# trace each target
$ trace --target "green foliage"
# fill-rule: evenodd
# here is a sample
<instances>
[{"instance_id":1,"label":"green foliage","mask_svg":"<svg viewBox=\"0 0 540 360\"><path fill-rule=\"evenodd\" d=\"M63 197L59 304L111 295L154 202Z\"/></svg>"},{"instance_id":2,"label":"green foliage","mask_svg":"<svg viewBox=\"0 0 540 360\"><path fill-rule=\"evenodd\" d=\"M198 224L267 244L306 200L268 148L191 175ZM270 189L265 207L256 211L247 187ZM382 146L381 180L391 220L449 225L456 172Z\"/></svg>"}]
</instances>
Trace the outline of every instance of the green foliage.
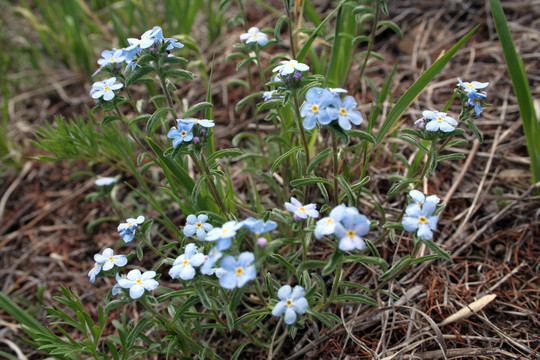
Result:
<instances>
[{"instance_id":1,"label":"green foliage","mask_svg":"<svg viewBox=\"0 0 540 360\"><path fill-rule=\"evenodd\" d=\"M523 130L526 136L527 146L531 162L532 183L540 182L540 147L539 143L540 135L540 124L538 120L523 62L519 56L515 48L502 7L499 0L491 0L489 1L495 27L503 50L504 56L518 103L523 125Z\"/></svg>"}]
</instances>

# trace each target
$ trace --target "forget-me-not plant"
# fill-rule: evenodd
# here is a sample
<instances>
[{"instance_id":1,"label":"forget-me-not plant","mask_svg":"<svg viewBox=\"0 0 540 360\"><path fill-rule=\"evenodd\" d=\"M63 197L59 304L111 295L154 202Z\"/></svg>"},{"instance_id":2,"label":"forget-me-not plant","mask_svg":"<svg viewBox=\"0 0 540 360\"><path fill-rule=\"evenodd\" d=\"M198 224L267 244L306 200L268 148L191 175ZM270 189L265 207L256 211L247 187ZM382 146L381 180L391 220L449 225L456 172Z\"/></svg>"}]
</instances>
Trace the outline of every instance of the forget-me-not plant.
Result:
<instances>
[{"instance_id":1,"label":"forget-me-not plant","mask_svg":"<svg viewBox=\"0 0 540 360\"><path fill-rule=\"evenodd\" d=\"M277 66L271 71L276 72L278 72L279 75L284 76L290 75L296 72L304 72L308 70L309 70L309 66L303 63L301 63L296 60L287 60L285 61L281 61L280 64L282 64Z\"/></svg>"},{"instance_id":2,"label":"forget-me-not plant","mask_svg":"<svg viewBox=\"0 0 540 360\"><path fill-rule=\"evenodd\" d=\"M431 240L433 236L432 230L436 230L436 228L439 217L438 215L433 215L436 208L436 203L432 201L427 201L420 206L416 203L410 204L406 209L406 215L402 219L402 225L406 231L415 232L419 239Z\"/></svg>"},{"instance_id":3,"label":"forget-me-not plant","mask_svg":"<svg viewBox=\"0 0 540 360\"><path fill-rule=\"evenodd\" d=\"M430 120L425 124L425 130L433 132L440 130L444 132L450 132L454 130L458 123L456 120L449 116L444 112L426 110L421 113L426 120Z\"/></svg>"},{"instance_id":4,"label":"forget-me-not plant","mask_svg":"<svg viewBox=\"0 0 540 360\"><path fill-rule=\"evenodd\" d=\"M114 251L110 248L105 248L101 255L100 253L94 255L94 260L98 263L102 265L102 269L105 271L112 269L115 265L121 267L127 264L127 257L124 255L114 255Z\"/></svg>"},{"instance_id":5,"label":"forget-me-not plant","mask_svg":"<svg viewBox=\"0 0 540 360\"><path fill-rule=\"evenodd\" d=\"M315 87L308 90L306 94L306 100L300 109L300 114L303 118L303 126L306 130L310 130L315 127L317 122L323 125L326 125L339 117L339 113L336 107L336 102L339 103L339 96L326 89Z\"/></svg>"},{"instance_id":6,"label":"forget-me-not plant","mask_svg":"<svg viewBox=\"0 0 540 360\"><path fill-rule=\"evenodd\" d=\"M120 233L119 234L123 239L126 243L132 241L136 233L136 229L138 225L143 223L145 219L145 217L141 215L136 218L128 218L125 223L121 223L116 230Z\"/></svg>"},{"instance_id":7,"label":"forget-me-not plant","mask_svg":"<svg viewBox=\"0 0 540 360\"><path fill-rule=\"evenodd\" d=\"M169 131L167 135L168 138L173 139L172 144L174 148L183 142L188 142L192 140L194 135L193 136L192 130L193 124L186 124L182 123L182 124L178 123L178 128L173 127Z\"/></svg>"},{"instance_id":8,"label":"forget-me-not plant","mask_svg":"<svg viewBox=\"0 0 540 360\"><path fill-rule=\"evenodd\" d=\"M312 204L302 205L295 197L291 197L290 200L292 202L285 202L286 209L294 214L295 219L299 220L300 219L305 219L308 217L316 218L319 216L319 212L316 209L316 204Z\"/></svg>"},{"instance_id":9,"label":"forget-me-not plant","mask_svg":"<svg viewBox=\"0 0 540 360\"><path fill-rule=\"evenodd\" d=\"M216 227L208 232L205 239L207 241L218 241L216 247L220 250L225 250L229 248L231 244L231 240L236 234L239 229L243 226L243 222L238 222L233 220L225 223L220 227Z\"/></svg>"},{"instance_id":10,"label":"forget-me-not plant","mask_svg":"<svg viewBox=\"0 0 540 360\"><path fill-rule=\"evenodd\" d=\"M240 35L240 40L247 45L254 43L258 44L260 46L264 46L268 44L268 38L266 34L261 32L260 32L259 28L255 27L251 27L248 31L248 32Z\"/></svg>"},{"instance_id":11,"label":"forget-me-not plant","mask_svg":"<svg viewBox=\"0 0 540 360\"><path fill-rule=\"evenodd\" d=\"M101 81L95 82L92 87L90 94L92 98L97 99L103 96L103 100L108 101L114 98L115 96L114 90L117 90L123 87L123 84L119 83L116 83L116 77L112 77Z\"/></svg>"}]
</instances>

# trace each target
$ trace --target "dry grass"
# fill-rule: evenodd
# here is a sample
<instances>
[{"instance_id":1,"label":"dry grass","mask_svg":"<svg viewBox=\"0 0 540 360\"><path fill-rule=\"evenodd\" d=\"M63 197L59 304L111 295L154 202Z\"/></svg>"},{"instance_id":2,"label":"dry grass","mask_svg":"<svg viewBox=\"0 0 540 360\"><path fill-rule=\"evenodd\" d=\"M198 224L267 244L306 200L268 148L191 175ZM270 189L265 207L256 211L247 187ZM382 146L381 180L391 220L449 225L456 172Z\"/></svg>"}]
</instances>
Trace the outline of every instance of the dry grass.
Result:
<instances>
[{"instance_id":1,"label":"dry grass","mask_svg":"<svg viewBox=\"0 0 540 360\"><path fill-rule=\"evenodd\" d=\"M441 217L436 241L453 256L453 263L437 261L418 266L390 286L399 299L380 296L379 307L357 306L347 313L337 306L335 312L343 321L332 330L315 323L273 358L309 359L540 359L540 227L539 198L531 195L527 153L517 105L485 1L390 1L391 18L408 34L402 39L383 31L379 34L376 51L384 55L387 61L371 63L366 73L377 83L390 71L395 61L401 61L391 90L397 97L444 51L478 23L484 24L475 36L405 114L402 121L411 124L424 109L437 109L443 106L453 90L458 76L466 80L490 81L489 100L493 105L476 122L486 138L482 145L471 138L463 162L445 163L424 185L424 192L442 194L447 205ZM85 232L86 224L112 210L103 203L84 203L84 196L93 185L93 180L71 179L73 169L85 169L88 164L42 163L29 160L21 172L9 175L0 193L0 290L23 303L25 298L37 318L44 321L43 305L51 305L60 283L71 287L93 309L99 304L110 283L89 287L86 274L95 250L114 244L116 231L109 226L98 227L91 235ZM17 137L31 137L34 120L50 119L55 113L79 113L81 104L90 104L87 92L69 72L60 72L57 79L46 87L20 94L11 99L9 111ZM503 1L515 42L525 63L537 108L540 95L540 3L536 1ZM242 76L220 56L216 62L214 94L216 120L225 139L221 146L226 146L235 133L248 126L246 114L235 114L233 104L245 94L224 85L230 78ZM23 333L8 315L0 312L0 350L22 348L29 358L42 358L27 348L16 338ZM351 265L346 269L347 281L357 281L368 287L377 287L377 272L368 266ZM372 191L383 195L388 185L384 179L392 160L387 152L386 164L372 170ZM404 237L382 247L381 252L387 260L411 252L409 240ZM364 87L359 95L364 113L370 109L371 93ZM205 94L193 85L182 94L196 102ZM266 354L247 348L246 358L265 358ZM396 146L405 153L412 154L406 144L396 142ZM346 87L353 88L357 74L353 72ZM39 287L44 287L42 303L36 301ZM226 55L228 45L223 40L220 50ZM271 19L264 16L257 25L262 26ZM362 202L366 213L371 205Z\"/></svg>"}]
</instances>

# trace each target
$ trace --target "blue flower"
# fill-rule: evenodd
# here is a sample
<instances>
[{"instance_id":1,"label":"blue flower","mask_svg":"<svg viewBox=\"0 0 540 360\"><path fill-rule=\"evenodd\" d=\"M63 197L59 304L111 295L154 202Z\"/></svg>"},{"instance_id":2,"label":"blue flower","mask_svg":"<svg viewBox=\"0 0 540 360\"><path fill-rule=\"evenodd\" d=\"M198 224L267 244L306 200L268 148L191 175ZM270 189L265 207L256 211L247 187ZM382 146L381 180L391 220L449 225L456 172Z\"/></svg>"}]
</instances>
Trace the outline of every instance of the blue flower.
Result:
<instances>
[{"instance_id":1,"label":"blue flower","mask_svg":"<svg viewBox=\"0 0 540 360\"><path fill-rule=\"evenodd\" d=\"M201 273L206 275L210 275L214 273L216 271L215 264L223 255L217 247L215 247L211 249L209 253L205 258L203 265L201 267Z\"/></svg>"},{"instance_id":2,"label":"blue flower","mask_svg":"<svg viewBox=\"0 0 540 360\"><path fill-rule=\"evenodd\" d=\"M193 213L186 218L187 223L183 230L184 235L190 237L196 234L198 240L203 241L205 240L207 232L213 229L212 225L206 222L209 216L202 214L196 217Z\"/></svg>"},{"instance_id":3,"label":"blue flower","mask_svg":"<svg viewBox=\"0 0 540 360\"><path fill-rule=\"evenodd\" d=\"M309 66L303 63L301 63L296 60L289 60L285 61L281 61L279 65L272 70L273 72L277 72L282 76L286 76L292 74L297 71L302 72L309 70Z\"/></svg>"},{"instance_id":4,"label":"blue flower","mask_svg":"<svg viewBox=\"0 0 540 360\"><path fill-rule=\"evenodd\" d=\"M229 248L231 244L231 238L235 236L237 232L243 225L243 223L235 221L230 221L223 224L222 227L218 227L211 230L207 233L205 240L208 241L218 241L216 247L220 250L225 250Z\"/></svg>"},{"instance_id":5,"label":"blue flower","mask_svg":"<svg viewBox=\"0 0 540 360\"><path fill-rule=\"evenodd\" d=\"M153 29L148 30L142 34L140 39L134 38L128 38L127 40L130 45L126 49L126 52L137 48L140 49L145 49L151 47L157 39L155 34L162 30L158 27L154 27Z\"/></svg>"},{"instance_id":6,"label":"blue flower","mask_svg":"<svg viewBox=\"0 0 540 360\"><path fill-rule=\"evenodd\" d=\"M254 265L252 264L254 260L254 254L250 252L242 252L239 256L237 261L233 256L229 255L225 256L221 261L221 267L224 272L219 278L219 282L222 287L226 289L233 289L237 286L239 288L243 286L249 281L254 280L256 276L256 270Z\"/></svg>"},{"instance_id":7,"label":"blue flower","mask_svg":"<svg viewBox=\"0 0 540 360\"><path fill-rule=\"evenodd\" d=\"M243 221L243 225L249 230L257 236L267 232L272 231L277 228L277 223L271 220L265 221L261 219L257 219L249 217Z\"/></svg>"},{"instance_id":8,"label":"blue flower","mask_svg":"<svg viewBox=\"0 0 540 360\"><path fill-rule=\"evenodd\" d=\"M317 120L321 125L326 125L339 117L339 113L336 107L339 105L339 97L326 89L315 87L308 90L306 94L306 100L300 110L300 114L303 118L303 125L305 129L310 130L316 126Z\"/></svg>"},{"instance_id":9,"label":"blue flower","mask_svg":"<svg viewBox=\"0 0 540 360\"><path fill-rule=\"evenodd\" d=\"M421 206L416 203L409 205L406 209L406 216L403 217L402 224L405 230L411 232L416 231L416 234L419 238L428 240L433 238L432 230L436 230L436 226L438 221L438 215L432 215L436 208L436 203L432 201L427 201Z\"/></svg>"},{"instance_id":10,"label":"blue flower","mask_svg":"<svg viewBox=\"0 0 540 360\"><path fill-rule=\"evenodd\" d=\"M112 295L117 295L121 287L120 286L118 283L118 282L122 277L117 273L115 276L115 278L117 282L113 287L111 291Z\"/></svg>"},{"instance_id":11,"label":"blue flower","mask_svg":"<svg viewBox=\"0 0 540 360\"><path fill-rule=\"evenodd\" d=\"M425 130L433 132L440 130L444 132L449 132L453 131L458 124L456 120L448 116L447 116L445 112L441 112L425 110L422 114L425 119L430 120L425 126Z\"/></svg>"},{"instance_id":12,"label":"blue flower","mask_svg":"<svg viewBox=\"0 0 540 360\"><path fill-rule=\"evenodd\" d=\"M317 222L316 227L314 232L315 236L319 239L323 236L327 235L334 234L336 226L345 214L346 206L342 204L337 206L330 212L329 216L321 219Z\"/></svg>"},{"instance_id":13,"label":"blue flower","mask_svg":"<svg viewBox=\"0 0 540 360\"><path fill-rule=\"evenodd\" d=\"M487 95L484 91L480 93L474 90L467 93L468 101L467 103L471 106L474 106L474 109L477 116L478 116L483 112L482 108L482 104L483 100L487 97Z\"/></svg>"},{"instance_id":14,"label":"blue flower","mask_svg":"<svg viewBox=\"0 0 540 360\"><path fill-rule=\"evenodd\" d=\"M111 77L111 78L96 82L92 86L90 94L92 98L97 99L101 97L106 101L113 99L115 95L114 90L118 90L124 86L120 83L116 83L116 77Z\"/></svg>"},{"instance_id":15,"label":"blue flower","mask_svg":"<svg viewBox=\"0 0 540 360\"><path fill-rule=\"evenodd\" d=\"M102 59L98 59L97 63L103 67L111 64L124 62L125 58L124 53L124 49L114 49L110 50L105 50L101 53Z\"/></svg>"},{"instance_id":16,"label":"blue flower","mask_svg":"<svg viewBox=\"0 0 540 360\"><path fill-rule=\"evenodd\" d=\"M195 267L199 266L204 262L205 258L204 254L200 253L197 249L195 244L191 243L186 245L184 254L177 257L174 262L172 268L169 270L169 274L173 279L180 278L183 280L191 280L195 275Z\"/></svg>"},{"instance_id":17,"label":"blue flower","mask_svg":"<svg viewBox=\"0 0 540 360\"><path fill-rule=\"evenodd\" d=\"M105 248L102 254L95 254L94 259L97 263L102 265L102 269L105 271L112 269L115 265L121 267L127 264L127 257L124 255L114 255L112 248Z\"/></svg>"},{"instance_id":18,"label":"blue flower","mask_svg":"<svg viewBox=\"0 0 540 360\"><path fill-rule=\"evenodd\" d=\"M169 43L166 49L167 50L171 50L176 47L177 48L183 48L184 44L180 43L177 39L171 38L164 38L163 36L161 27L157 26L154 26L153 30L153 34L156 39L161 41L163 42L167 42Z\"/></svg>"},{"instance_id":19,"label":"blue flower","mask_svg":"<svg viewBox=\"0 0 540 360\"><path fill-rule=\"evenodd\" d=\"M279 316L285 311L284 322L289 325L295 322L298 314L304 314L308 307L308 302L305 296L305 291L303 287L296 285L293 290L290 285L283 285L278 291L278 297L280 300L274 307L272 311L272 315Z\"/></svg>"},{"instance_id":20,"label":"blue flower","mask_svg":"<svg viewBox=\"0 0 540 360\"><path fill-rule=\"evenodd\" d=\"M417 204L418 206L422 206L425 202L429 201L434 203L437 204L440 202L440 198L435 195L431 195L426 197L423 193L415 189L413 189L408 194L414 202L414 203L410 205Z\"/></svg>"},{"instance_id":21,"label":"blue flower","mask_svg":"<svg viewBox=\"0 0 540 360\"><path fill-rule=\"evenodd\" d=\"M366 247L366 243L361 237L367 234L370 228L370 222L364 215L360 214L356 208L348 207L345 211L340 222L336 225L334 233L340 240L338 246L339 249L343 251L350 251L355 249L362 250Z\"/></svg>"},{"instance_id":22,"label":"blue flower","mask_svg":"<svg viewBox=\"0 0 540 360\"><path fill-rule=\"evenodd\" d=\"M95 263L91 270L90 270L88 274L89 278L89 281L93 283L94 282L95 282L96 275L101 271L102 267L103 266L99 263Z\"/></svg>"},{"instance_id":23,"label":"blue flower","mask_svg":"<svg viewBox=\"0 0 540 360\"><path fill-rule=\"evenodd\" d=\"M316 209L316 205L314 204L302 205L295 197L290 197L291 202L285 202L286 209L293 213L296 219L305 219L309 216L310 217L316 218L319 216L319 212Z\"/></svg>"},{"instance_id":24,"label":"blue flower","mask_svg":"<svg viewBox=\"0 0 540 360\"><path fill-rule=\"evenodd\" d=\"M363 118L362 119L362 114L358 111L353 110L357 105L355 99L351 96L346 96L340 106L338 112L339 114L338 119L338 123L342 129L346 130L350 130L352 128L351 123L358 125L362 122Z\"/></svg>"},{"instance_id":25,"label":"blue flower","mask_svg":"<svg viewBox=\"0 0 540 360\"><path fill-rule=\"evenodd\" d=\"M132 241L136 233L136 229L138 225L143 223L146 217L142 216L138 216L135 220L135 218L127 218L126 223L122 223L118 226L117 230L126 243Z\"/></svg>"},{"instance_id":26,"label":"blue flower","mask_svg":"<svg viewBox=\"0 0 540 360\"><path fill-rule=\"evenodd\" d=\"M185 119L177 119L177 123L179 127L182 124L192 124L190 125L197 124L206 128L215 127L214 120L203 119L187 118Z\"/></svg>"},{"instance_id":27,"label":"blue flower","mask_svg":"<svg viewBox=\"0 0 540 360\"><path fill-rule=\"evenodd\" d=\"M467 82L463 82L459 77L458 79L458 85L462 87L465 92L467 92L479 90L484 88L488 86L489 82L482 83L477 81Z\"/></svg>"},{"instance_id":28,"label":"blue flower","mask_svg":"<svg viewBox=\"0 0 540 360\"><path fill-rule=\"evenodd\" d=\"M134 269L128 273L126 278L122 278L118 280L119 286L123 288L130 289L129 294L132 299L137 299L142 296L145 290L154 290L160 284L153 278L157 275L155 271L147 271L143 273L138 269Z\"/></svg>"},{"instance_id":29,"label":"blue flower","mask_svg":"<svg viewBox=\"0 0 540 360\"><path fill-rule=\"evenodd\" d=\"M178 124L178 129L174 128L174 127L169 130L167 137L173 139L172 144L174 148L183 142L188 142L193 139L193 135L192 130L193 124Z\"/></svg>"},{"instance_id":30,"label":"blue flower","mask_svg":"<svg viewBox=\"0 0 540 360\"><path fill-rule=\"evenodd\" d=\"M264 46L268 44L268 38L266 34L260 32L258 28L256 27L251 27L248 31L248 32L241 35L240 34L240 39L243 43L247 44L256 43L261 46Z\"/></svg>"}]
</instances>

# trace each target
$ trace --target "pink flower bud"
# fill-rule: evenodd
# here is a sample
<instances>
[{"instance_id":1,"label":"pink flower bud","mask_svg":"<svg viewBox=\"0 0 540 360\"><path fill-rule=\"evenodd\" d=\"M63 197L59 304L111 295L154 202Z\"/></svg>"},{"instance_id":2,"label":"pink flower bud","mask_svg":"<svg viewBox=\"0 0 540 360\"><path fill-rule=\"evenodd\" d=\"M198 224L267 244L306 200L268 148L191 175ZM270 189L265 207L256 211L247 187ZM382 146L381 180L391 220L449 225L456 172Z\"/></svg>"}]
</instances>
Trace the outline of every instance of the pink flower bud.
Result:
<instances>
[{"instance_id":1,"label":"pink flower bud","mask_svg":"<svg viewBox=\"0 0 540 360\"><path fill-rule=\"evenodd\" d=\"M262 237L259 237L257 240L257 245L261 246L259 247L264 247L267 243L268 242L266 238Z\"/></svg>"}]
</instances>

